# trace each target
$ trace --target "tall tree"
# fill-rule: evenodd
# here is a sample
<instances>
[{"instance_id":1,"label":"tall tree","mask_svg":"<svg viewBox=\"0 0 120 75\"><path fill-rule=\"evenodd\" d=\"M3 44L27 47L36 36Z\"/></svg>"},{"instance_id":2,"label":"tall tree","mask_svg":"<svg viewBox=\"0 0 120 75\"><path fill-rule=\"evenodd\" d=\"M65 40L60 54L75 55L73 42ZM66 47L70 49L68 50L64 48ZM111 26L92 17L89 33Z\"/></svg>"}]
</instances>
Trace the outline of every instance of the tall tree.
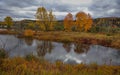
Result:
<instances>
[{"instance_id":1,"label":"tall tree","mask_svg":"<svg viewBox=\"0 0 120 75\"><path fill-rule=\"evenodd\" d=\"M13 24L13 21L11 17L9 16L7 16L4 20L5 24L6 24L8 29L10 29Z\"/></svg>"},{"instance_id":2,"label":"tall tree","mask_svg":"<svg viewBox=\"0 0 120 75\"><path fill-rule=\"evenodd\" d=\"M93 22L91 17L90 14L86 14L85 12L78 12L76 15L76 20L77 30L80 31L88 31L91 27Z\"/></svg>"},{"instance_id":3,"label":"tall tree","mask_svg":"<svg viewBox=\"0 0 120 75\"><path fill-rule=\"evenodd\" d=\"M39 24L42 30L48 31L53 29L53 27L55 23L54 22L56 21L55 17L52 13L52 11L48 12L44 7L39 7L37 10L36 15L35 15L37 20L37 24Z\"/></svg>"},{"instance_id":4,"label":"tall tree","mask_svg":"<svg viewBox=\"0 0 120 75\"><path fill-rule=\"evenodd\" d=\"M56 19L55 15L53 15L52 10L49 12L49 28L50 30L54 30L54 28L57 22Z\"/></svg>"},{"instance_id":5,"label":"tall tree","mask_svg":"<svg viewBox=\"0 0 120 75\"><path fill-rule=\"evenodd\" d=\"M70 13L69 13L65 16L64 21L64 27L65 31L71 31L71 28L73 24L73 15Z\"/></svg>"},{"instance_id":6,"label":"tall tree","mask_svg":"<svg viewBox=\"0 0 120 75\"><path fill-rule=\"evenodd\" d=\"M88 18L84 28L86 32L87 31L92 27L93 22L92 18L90 14L88 14Z\"/></svg>"}]
</instances>

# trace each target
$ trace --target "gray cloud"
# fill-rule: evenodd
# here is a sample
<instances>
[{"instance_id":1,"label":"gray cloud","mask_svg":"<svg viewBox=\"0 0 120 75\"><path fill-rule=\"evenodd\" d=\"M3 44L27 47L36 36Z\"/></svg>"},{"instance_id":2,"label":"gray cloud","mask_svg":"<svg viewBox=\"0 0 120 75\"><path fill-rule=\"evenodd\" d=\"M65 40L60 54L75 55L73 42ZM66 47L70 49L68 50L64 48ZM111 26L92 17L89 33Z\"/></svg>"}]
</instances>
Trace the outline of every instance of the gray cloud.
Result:
<instances>
[{"instance_id":1,"label":"gray cloud","mask_svg":"<svg viewBox=\"0 0 120 75\"><path fill-rule=\"evenodd\" d=\"M14 18L14 20L25 19L32 19L36 18L34 16L36 11L38 7L43 6L47 8L49 10L51 10L52 9L58 19L63 19L64 17L67 13L67 12L71 12L74 16L77 12L82 11L84 11L88 13L91 13L93 17L111 17L115 16L120 17L120 7L119 3L120 5L120 0L86 0L88 1L82 0L76 0L78 1L72 0L58 0L60 1L56 0L0 0L0 20L3 20L6 16L10 16Z\"/></svg>"},{"instance_id":2,"label":"gray cloud","mask_svg":"<svg viewBox=\"0 0 120 75\"><path fill-rule=\"evenodd\" d=\"M35 2L38 0L0 0L0 20L3 20L6 16L10 16L16 19L17 17L17 19L22 18L33 18L34 16L33 12L38 8L36 7L36 9L31 8L32 6L38 6L38 2Z\"/></svg>"},{"instance_id":3,"label":"gray cloud","mask_svg":"<svg viewBox=\"0 0 120 75\"><path fill-rule=\"evenodd\" d=\"M120 10L119 12L120 8L120 4L119 6L120 0L94 0L94 1L89 8L89 9L93 14L94 17L120 17Z\"/></svg>"}]
</instances>

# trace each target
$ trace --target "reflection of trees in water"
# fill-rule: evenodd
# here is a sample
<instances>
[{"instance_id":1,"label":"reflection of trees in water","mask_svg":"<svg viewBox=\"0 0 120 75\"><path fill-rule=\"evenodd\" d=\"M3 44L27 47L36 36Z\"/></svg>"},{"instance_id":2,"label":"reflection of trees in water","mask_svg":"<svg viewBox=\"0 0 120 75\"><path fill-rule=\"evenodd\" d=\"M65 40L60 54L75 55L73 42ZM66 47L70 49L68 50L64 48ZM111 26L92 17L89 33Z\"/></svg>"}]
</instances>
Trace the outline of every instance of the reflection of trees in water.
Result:
<instances>
[{"instance_id":1,"label":"reflection of trees in water","mask_svg":"<svg viewBox=\"0 0 120 75\"><path fill-rule=\"evenodd\" d=\"M87 52L89 49L89 45L78 43L74 43L75 48L74 49L75 52L78 53L87 53ZM71 52L70 51L72 47L71 48L71 43L63 43L63 46L67 52Z\"/></svg>"},{"instance_id":2,"label":"reflection of trees in water","mask_svg":"<svg viewBox=\"0 0 120 75\"><path fill-rule=\"evenodd\" d=\"M33 41L33 39L31 38L26 38L24 39L27 45L30 46L32 45Z\"/></svg>"},{"instance_id":3,"label":"reflection of trees in water","mask_svg":"<svg viewBox=\"0 0 120 75\"><path fill-rule=\"evenodd\" d=\"M63 43L63 45L64 49L68 52L70 52L71 48L71 43Z\"/></svg>"},{"instance_id":4,"label":"reflection of trees in water","mask_svg":"<svg viewBox=\"0 0 120 75\"><path fill-rule=\"evenodd\" d=\"M49 41L42 41L42 42L38 44L37 49L37 54L40 58L40 56L44 56L46 53L50 53L53 48L53 46L51 42Z\"/></svg>"},{"instance_id":5,"label":"reflection of trees in water","mask_svg":"<svg viewBox=\"0 0 120 75\"><path fill-rule=\"evenodd\" d=\"M89 49L90 46L85 44L78 43L74 43L75 49L73 50L77 53L87 53Z\"/></svg>"}]
</instances>

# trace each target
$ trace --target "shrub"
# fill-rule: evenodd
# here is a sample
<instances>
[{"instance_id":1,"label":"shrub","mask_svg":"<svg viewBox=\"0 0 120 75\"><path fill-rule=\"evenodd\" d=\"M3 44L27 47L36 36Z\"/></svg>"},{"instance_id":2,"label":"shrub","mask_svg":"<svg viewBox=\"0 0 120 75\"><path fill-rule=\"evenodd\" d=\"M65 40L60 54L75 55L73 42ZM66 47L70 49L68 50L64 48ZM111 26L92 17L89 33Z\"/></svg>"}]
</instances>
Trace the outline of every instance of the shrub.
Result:
<instances>
[{"instance_id":1,"label":"shrub","mask_svg":"<svg viewBox=\"0 0 120 75\"><path fill-rule=\"evenodd\" d=\"M25 56L25 59L28 61L37 60L37 57L32 54L29 54Z\"/></svg>"},{"instance_id":2,"label":"shrub","mask_svg":"<svg viewBox=\"0 0 120 75\"><path fill-rule=\"evenodd\" d=\"M0 59L5 58L9 55L7 53L4 49L0 49Z\"/></svg>"},{"instance_id":3,"label":"shrub","mask_svg":"<svg viewBox=\"0 0 120 75\"><path fill-rule=\"evenodd\" d=\"M24 31L24 36L27 37L33 37L34 33L32 30L28 29Z\"/></svg>"}]
</instances>

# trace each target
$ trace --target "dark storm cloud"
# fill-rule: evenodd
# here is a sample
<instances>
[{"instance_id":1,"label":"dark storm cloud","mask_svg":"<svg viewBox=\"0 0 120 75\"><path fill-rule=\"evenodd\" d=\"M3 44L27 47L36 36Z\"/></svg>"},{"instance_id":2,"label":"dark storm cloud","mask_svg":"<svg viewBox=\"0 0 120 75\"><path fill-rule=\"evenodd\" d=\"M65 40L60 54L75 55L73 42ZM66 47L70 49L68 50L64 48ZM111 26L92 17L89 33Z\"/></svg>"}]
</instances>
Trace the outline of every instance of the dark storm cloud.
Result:
<instances>
[{"instance_id":1,"label":"dark storm cloud","mask_svg":"<svg viewBox=\"0 0 120 75\"><path fill-rule=\"evenodd\" d=\"M77 12L82 11L84 11L88 13L92 14L93 17L108 17L119 16L120 18L120 7L119 3L120 5L120 0L86 0L88 1L84 0L75 0L77 1L73 0L0 0L0 20L3 20L6 16L10 16L14 18L15 20L17 17L17 20L22 19L32 19L36 18L34 16L36 11L38 7L43 6L47 8L49 10L51 10L52 9L58 19L63 19L64 17L67 13L67 12L71 12L74 16Z\"/></svg>"}]
</instances>

